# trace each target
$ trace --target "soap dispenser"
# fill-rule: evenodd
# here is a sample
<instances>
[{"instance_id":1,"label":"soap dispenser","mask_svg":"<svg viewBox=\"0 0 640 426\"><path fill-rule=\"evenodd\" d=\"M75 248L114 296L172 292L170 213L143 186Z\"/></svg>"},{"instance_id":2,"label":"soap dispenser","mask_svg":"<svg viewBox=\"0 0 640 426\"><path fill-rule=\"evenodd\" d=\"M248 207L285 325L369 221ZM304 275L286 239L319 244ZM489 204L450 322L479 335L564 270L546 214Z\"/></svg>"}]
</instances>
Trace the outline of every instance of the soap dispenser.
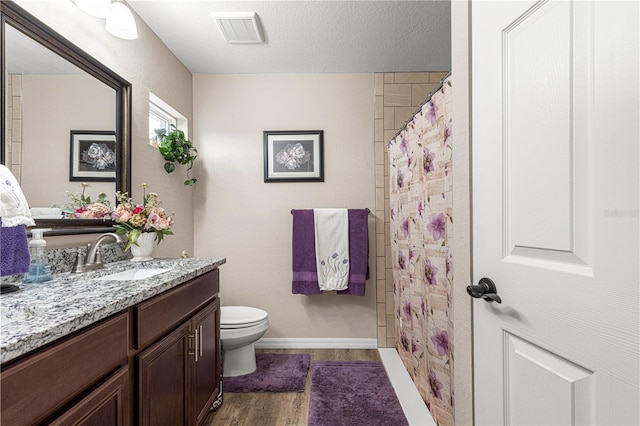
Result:
<instances>
[{"instance_id":1,"label":"soap dispenser","mask_svg":"<svg viewBox=\"0 0 640 426\"><path fill-rule=\"evenodd\" d=\"M29 270L24 276L23 283L39 283L52 280L52 277L48 261L46 250L46 242L43 237L43 233L51 229L33 229L31 232L32 237L29 243L30 261Z\"/></svg>"}]
</instances>

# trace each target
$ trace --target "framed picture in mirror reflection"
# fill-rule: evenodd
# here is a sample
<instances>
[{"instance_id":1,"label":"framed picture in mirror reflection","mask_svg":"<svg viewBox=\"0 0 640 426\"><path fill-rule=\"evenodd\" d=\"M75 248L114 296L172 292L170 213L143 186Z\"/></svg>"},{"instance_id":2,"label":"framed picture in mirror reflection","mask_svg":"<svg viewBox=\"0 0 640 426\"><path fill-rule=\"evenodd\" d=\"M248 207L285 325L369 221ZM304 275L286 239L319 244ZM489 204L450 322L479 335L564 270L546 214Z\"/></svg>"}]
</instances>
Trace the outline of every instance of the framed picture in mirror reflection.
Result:
<instances>
[{"instance_id":1,"label":"framed picture in mirror reflection","mask_svg":"<svg viewBox=\"0 0 640 426\"><path fill-rule=\"evenodd\" d=\"M69 181L94 181L115 182L116 172L116 136L114 131L98 131L70 130L70 169Z\"/></svg>"}]
</instances>

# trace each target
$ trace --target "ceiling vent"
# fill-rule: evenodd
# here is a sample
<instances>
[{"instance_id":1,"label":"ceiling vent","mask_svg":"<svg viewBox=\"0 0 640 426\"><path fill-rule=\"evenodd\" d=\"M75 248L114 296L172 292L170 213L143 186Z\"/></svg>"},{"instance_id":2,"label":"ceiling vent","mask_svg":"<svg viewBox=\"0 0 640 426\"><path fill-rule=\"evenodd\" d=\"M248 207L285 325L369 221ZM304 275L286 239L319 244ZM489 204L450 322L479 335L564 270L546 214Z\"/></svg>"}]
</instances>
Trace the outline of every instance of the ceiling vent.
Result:
<instances>
[{"instance_id":1,"label":"ceiling vent","mask_svg":"<svg viewBox=\"0 0 640 426\"><path fill-rule=\"evenodd\" d=\"M213 12L212 15L220 32L227 43L238 43L242 44L263 43L264 40L257 14L254 12Z\"/></svg>"}]
</instances>

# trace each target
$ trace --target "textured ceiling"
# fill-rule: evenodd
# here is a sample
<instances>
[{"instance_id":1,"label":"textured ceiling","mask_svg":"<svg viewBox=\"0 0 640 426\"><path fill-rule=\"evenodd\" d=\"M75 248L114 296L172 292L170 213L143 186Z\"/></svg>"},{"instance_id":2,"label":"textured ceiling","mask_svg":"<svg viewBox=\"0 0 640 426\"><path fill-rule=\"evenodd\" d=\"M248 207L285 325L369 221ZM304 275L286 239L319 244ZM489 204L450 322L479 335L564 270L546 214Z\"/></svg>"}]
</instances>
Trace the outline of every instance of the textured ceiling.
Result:
<instances>
[{"instance_id":1,"label":"textured ceiling","mask_svg":"<svg viewBox=\"0 0 640 426\"><path fill-rule=\"evenodd\" d=\"M450 1L338 1L310 0L298 1L130 0L128 2L135 11L192 73L331 73L445 71L450 70ZM225 12L230 11L248 11L258 13L266 40L266 44L226 44L219 33L211 16L211 12Z\"/></svg>"}]
</instances>

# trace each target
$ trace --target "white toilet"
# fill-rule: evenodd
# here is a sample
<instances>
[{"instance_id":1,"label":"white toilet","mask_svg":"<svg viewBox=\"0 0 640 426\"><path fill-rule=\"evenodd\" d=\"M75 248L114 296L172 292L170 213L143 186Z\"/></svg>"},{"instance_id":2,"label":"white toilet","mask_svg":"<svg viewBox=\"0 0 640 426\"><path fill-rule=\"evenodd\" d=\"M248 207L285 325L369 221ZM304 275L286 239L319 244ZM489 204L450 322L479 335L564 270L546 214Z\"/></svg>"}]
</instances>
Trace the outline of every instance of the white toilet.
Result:
<instances>
[{"instance_id":1,"label":"white toilet","mask_svg":"<svg viewBox=\"0 0 640 426\"><path fill-rule=\"evenodd\" d=\"M269 326L268 313L262 309L240 306L221 306L220 337L222 342L223 372L223 377L232 377L251 373L256 370L256 364L254 343L265 334Z\"/></svg>"}]
</instances>

